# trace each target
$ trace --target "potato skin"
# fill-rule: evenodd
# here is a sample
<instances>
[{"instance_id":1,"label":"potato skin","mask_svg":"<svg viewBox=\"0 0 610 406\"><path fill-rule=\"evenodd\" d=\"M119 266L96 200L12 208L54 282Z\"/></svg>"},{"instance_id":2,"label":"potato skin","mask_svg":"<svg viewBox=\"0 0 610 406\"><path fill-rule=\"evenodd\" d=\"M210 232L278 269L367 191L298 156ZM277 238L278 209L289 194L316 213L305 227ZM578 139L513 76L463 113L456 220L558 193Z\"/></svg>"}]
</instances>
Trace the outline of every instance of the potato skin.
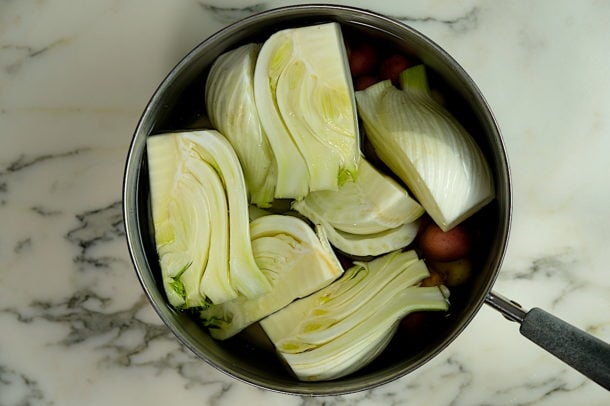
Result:
<instances>
[{"instance_id":1,"label":"potato skin","mask_svg":"<svg viewBox=\"0 0 610 406\"><path fill-rule=\"evenodd\" d=\"M472 261L468 258L461 258L454 261L445 262L435 261L431 261L427 264L431 269L444 275L444 284L449 287L453 287L461 285L469 279L472 272Z\"/></svg>"},{"instance_id":2,"label":"potato skin","mask_svg":"<svg viewBox=\"0 0 610 406\"><path fill-rule=\"evenodd\" d=\"M422 231L419 237L419 247L424 257L434 261L440 261L444 262L453 261L466 257L470 253L472 244L470 236L465 226L459 225L446 232L442 231L436 224L431 222Z\"/></svg>"},{"instance_id":3,"label":"potato skin","mask_svg":"<svg viewBox=\"0 0 610 406\"><path fill-rule=\"evenodd\" d=\"M401 325L404 330L409 334L416 334L421 333L421 330L425 327L427 316L426 312L422 311L417 311L419 312L414 312L407 315L401 320Z\"/></svg>"},{"instance_id":4,"label":"potato skin","mask_svg":"<svg viewBox=\"0 0 610 406\"><path fill-rule=\"evenodd\" d=\"M399 79L401 72L413 65L404 55L398 54L394 54L385 59L381 64L379 70L380 76L383 80L387 79L391 80L394 85L397 86L399 85Z\"/></svg>"},{"instance_id":5,"label":"potato skin","mask_svg":"<svg viewBox=\"0 0 610 406\"><path fill-rule=\"evenodd\" d=\"M354 88L357 91L363 90L371 86L379 81L376 77L367 75L363 76L359 76L355 81Z\"/></svg>"},{"instance_id":6,"label":"potato skin","mask_svg":"<svg viewBox=\"0 0 610 406\"><path fill-rule=\"evenodd\" d=\"M443 285L445 282L446 277L443 273L435 271L436 270L429 270L430 276L422 280L420 286L425 287L431 287Z\"/></svg>"},{"instance_id":7,"label":"potato skin","mask_svg":"<svg viewBox=\"0 0 610 406\"><path fill-rule=\"evenodd\" d=\"M378 56L377 51L371 44L363 43L358 46L351 48L348 57L350 70L353 77L358 77L364 75L370 75L375 71L378 61Z\"/></svg>"}]
</instances>

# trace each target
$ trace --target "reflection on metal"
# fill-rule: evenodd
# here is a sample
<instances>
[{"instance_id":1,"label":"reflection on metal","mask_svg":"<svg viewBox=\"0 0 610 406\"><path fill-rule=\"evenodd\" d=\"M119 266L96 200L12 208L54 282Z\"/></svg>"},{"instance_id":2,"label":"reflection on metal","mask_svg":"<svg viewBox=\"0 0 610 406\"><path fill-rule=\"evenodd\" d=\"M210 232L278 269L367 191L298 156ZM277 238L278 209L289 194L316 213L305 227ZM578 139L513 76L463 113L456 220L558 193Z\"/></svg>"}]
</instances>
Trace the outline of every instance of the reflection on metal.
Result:
<instances>
[{"instance_id":1,"label":"reflection on metal","mask_svg":"<svg viewBox=\"0 0 610 406\"><path fill-rule=\"evenodd\" d=\"M493 292L489 292L489 293L485 299L486 303L500 312L506 318L511 321L522 323L527 313L527 310L524 310L520 304L505 297L497 293Z\"/></svg>"}]
</instances>

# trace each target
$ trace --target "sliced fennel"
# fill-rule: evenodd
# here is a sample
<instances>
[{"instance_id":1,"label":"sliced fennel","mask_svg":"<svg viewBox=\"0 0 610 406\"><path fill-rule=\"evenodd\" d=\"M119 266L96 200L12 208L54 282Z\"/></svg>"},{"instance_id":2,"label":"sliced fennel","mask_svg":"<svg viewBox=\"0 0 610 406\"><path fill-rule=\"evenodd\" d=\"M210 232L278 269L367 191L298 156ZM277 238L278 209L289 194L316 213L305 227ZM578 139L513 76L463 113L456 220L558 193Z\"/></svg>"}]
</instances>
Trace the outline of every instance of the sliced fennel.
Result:
<instances>
[{"instance_id":1,"label":"sliced fennel","mask_svg":"<svg viewBox=\"0 0 610 406\"><path fill-rule=\"evenodd\" d=\"M334 190L347 179L356 177L359 154L358 126L352 85L346 53L339 24L328 23L279 31L265 41L260 51L255 68L254 85L255 100L262 125L266 132L277 163L277 180L275 198L303 198L309 191L324 190Z\"/></svg>"},{"instance_id":2,"label":"sliced fennel","mask_svg":"<svg viewBox=\"0 0 610 406\"><path fill-rule=\"evenodd\" d=\"M418 220L376 233L366 234L357 234L349 233L338 230L333 226L319 214L301 201L295 201L292 206L297 211L314 223L322 227L325 231L331 244L344 253L356 256L375 256L384 254L405 247L411 243L416 237L419 225Z\"/></svg>"},{"instance_id":3,"label":"sliced fennel","mask_svg":"<svg viewBox=\"0 0 610 406\"><path fill-rule=\"evenodd\" d=\"M265 209L263 209L256 205L251 205L248 207L249 213L249 220L252 221L260 217L261 217L273 214L273 213Z\"/></svg>"},{"instance_id":4,"label":"sliced fennel","mask_svg":"<svg viewBox=\"0 0 610 406\"><path fill-rule=\"evenodd\" d=\"M418 227L417 219L423 214L423 208L409 196L408 192L392 179L380 173L362 157L358 169L358 178L341 185L337 191L322 191L312 192L303 199L293 202L292 208L324 228L332 245L345 253L358 256L376 256L405 247L413 241L417 233Z\"/></svg>"},{"instance_id":5,"label":"sliced fennel","mask_svg":"<svg viewBox=\"0 0 610 406\"><path fill-rule=\"evenodd\" d=\"M403 89L399 90L388 81L380 82L356 94L358 109L367 134L378 155L395 174L404 181L424 208L441 229L447 231L488 203L494 196L494 187L489 167L482 153L473 139L452 115L429 95L424 66L417 66L404 71L401 77Z\"/></svg>"},{"instance_id":6,"label":"sliced fennel","mask_svg":"<svg viewBox=\"0 0 610 406\"><path fill-rule=\"evenodd\" d=\"M164 287L170 303L177 307L198 307L209 301L220 303L234 299L240 294L250 297L256 297L268 291L271 285L254 260L250 238L246 187L237 156L228 141L218 131L206 130L190 132L171 133L149 137L147 144L152 212L156 246L159 257Z\"/></svg>"},{"instance_id":7,"label":"sliced fennel","mask_svg":"<svg viewBox=\"0 0 610 406\"><path fill-rule=\"evenodd\" d=\"M365 159L361 157L358 169L358 176L356 180L347 182L334 191L319 191L308 194L298 205L300 207L307 206L309 210L315 212L335 228L340 231L355 234L369 234L381 232L415 221L424 213L423 208L413 199L409 195L407 191L394 180L378 171Z\"/></svg>"},{"instance_id":8,"label":"sliced fennel","mask_svg":"<svg viewBox=\"0 0 610 406\"><path fill-rule=\"evenodd\" d=\"M260 122L254 98L254 69L260 46L259 44L247 44L225 53L218 57L212 66L206 81L205 98L207 111L211 122L231 143L240 160L251 202L261 207L268 207L274 198L276 175L276 168L272 150Z\"/></svg>"},{"instance_id":9,"label":"sliced fennel","mask_svg":"<svg viewBox=\"0 0 610 406\"><path fill-rule=\"evenodd\" d=\"M358 262L346 271L340 279L326 288L304 299L292 303L289 310L278 312L262 321L266 333L272 341L277 342L297 330L307 317L316 315L323 316L329 313L333 308L335 312L349 312L351 306L355 306L354 311L365 305L364 301L355 301L354 297L362 292L375 295L375 289L381 288L382 284L376 284L377 279L384 279L380 276L385 272L389 264L394 263L398 265L399 259L401 267L408 267L417 261L418 257L415 251L410 250L405 252L395 251L368 262ZM387 275L389 281L401 270L399 266L395 266L392 275ZM376 279L368 276L372 269ZM324 308L321 306L328 302L330 303ZM326 299L329 298L333 298L332 302Z\"/></svg>"},{"instance_id":10,"label":"sliced fennel","mask_svg":"<svg viewBox=\"0 0 610 406\"><path fill-rule=\"evenodd\" d=\"M214 338L224 340L236 334L249 325L284 307L296 299L310 294L326 286L342 274L343 270L329 245L323 230L319 227L316 234L303 220L290 216L272 214L260 217L251 222L250 231L254 255L258 265L271 282L273 288L267 293L253 299L240 296L231 301L216 305L208 305L199 313Z\"/></svg>"},{"instance_id":11,"label":"sliced fennel","mask_svg":"<svg viewBox=\"0 0 610 406\"><path fill-rule=\"evenodd\" d=\"M298 379L305 381L319 381L340 378L364 366L378 355L388 343L400 320L410 312L428 310L448 310L448 304L445 291L438 287L417 287L418 283L429 275L426 265L413 251L400 252L395 251L367 263L357 263L332 284L305 298L298 300L281 310L263 319L260 324L280 355Z\"/></svg>"}]
</instances>

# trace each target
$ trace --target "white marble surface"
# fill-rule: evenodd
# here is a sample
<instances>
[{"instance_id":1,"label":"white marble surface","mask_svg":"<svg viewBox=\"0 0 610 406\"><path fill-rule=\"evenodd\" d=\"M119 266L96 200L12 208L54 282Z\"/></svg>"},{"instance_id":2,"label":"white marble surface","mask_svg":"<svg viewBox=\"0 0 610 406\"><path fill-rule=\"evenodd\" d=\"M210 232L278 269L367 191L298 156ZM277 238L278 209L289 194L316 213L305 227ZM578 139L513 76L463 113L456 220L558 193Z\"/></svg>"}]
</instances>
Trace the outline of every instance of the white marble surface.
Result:
<instances>
[{"instance_id":1,"label":"white marble surface","mask_svg":"<svg viewBox=\"0 0 610 406\"><path fill-rule=\"evenodd\" d=\"M121 215L121 188L124 160L140 112L164 75L186 52L217 29L248 13L294 2L254 0L224 1L120 1L2 0L0 8L0 405L166 405L170 404L209 405L259 404L274 405L610 405L610 394L520 336L517 327L486 306L459 338L429 364L402 379L371 391L338 397L306 398L266 392L235 381L202 363L182 347L161 323L144 296L128 257ZM610 159L610 2L604 0L504 2L473 0L400 1L341 1L399 17L446 48L470 73L486 95L502 129L511 163L514 186L514 219L508 252L495 289L529 307L538 306L610 342Z\"/></svg>"}]
</instances>

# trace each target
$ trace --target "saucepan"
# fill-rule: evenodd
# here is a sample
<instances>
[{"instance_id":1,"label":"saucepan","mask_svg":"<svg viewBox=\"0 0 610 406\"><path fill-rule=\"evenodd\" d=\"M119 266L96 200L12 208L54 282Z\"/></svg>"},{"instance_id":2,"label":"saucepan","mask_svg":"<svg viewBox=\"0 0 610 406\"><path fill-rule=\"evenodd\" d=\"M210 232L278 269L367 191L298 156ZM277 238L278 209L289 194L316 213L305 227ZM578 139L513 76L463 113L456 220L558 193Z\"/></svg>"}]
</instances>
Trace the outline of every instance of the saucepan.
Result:
<instances>
[{"instance_id":1,"label":"saucepan","mask_svg":"<svg viewBox=\"0 0 610 406\"><path fill-rule=\"evenodd\" d=\"M136 128L126 161L123 190L125 226L129 250L137 275L150 302L163 321L182 343L207 363L238 380L273 391L307 395L336 395L370 389L397 379L419 368L442 351L465 329L484 303L496 309L510 321L517 322L523 335L606 388L610 388L610 345L538 308L527 309L491 290L500 269L508 241L511 218L511 183L508 160L499 129L491 110L474 82L450 55L428 38L402 22L367 10L337 5L299 5L268 10L241 20L221 30L202 42L176 65L162 82L147 105ZM170 306L164 293L153 235L146 149L147 138L153 134L199 127L205 123L204 93L205 79L214 60L224 52L245 43L258 41L281 29L315 24L335 21L348 33L372 37L421 60L437 78L445 84L449 96L455 99L461 117L467 124L490 165L496 193L495 199L484 208L479 216L481 238L477 250L476 269L468 283L451 297L451 309L422 334L422 339L401 338L402 342L393 342L371 363L357 372L335 380L316 382L302 382L287 373L285 366L268 351L251 340L240 337L224 341L214 340L195 318Z\"/></svg>"}]
</instances>

